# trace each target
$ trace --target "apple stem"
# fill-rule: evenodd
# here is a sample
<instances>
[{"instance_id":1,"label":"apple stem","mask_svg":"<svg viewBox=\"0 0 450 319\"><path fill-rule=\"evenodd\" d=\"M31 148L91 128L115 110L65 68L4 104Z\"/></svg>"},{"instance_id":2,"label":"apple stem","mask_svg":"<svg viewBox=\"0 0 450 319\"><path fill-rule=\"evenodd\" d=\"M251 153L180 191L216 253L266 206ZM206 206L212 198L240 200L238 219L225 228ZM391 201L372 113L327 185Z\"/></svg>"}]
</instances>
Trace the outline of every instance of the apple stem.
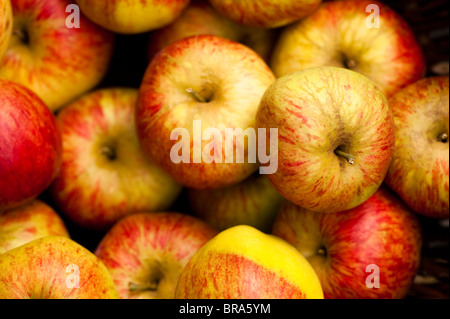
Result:
<instances>
[{"instance_id":1,"label":"apple stem","mask_svg":"<svg viewBox=\"0 0 450 319\"><path fill-rule=\"evenodd\" d=\"M356 160L354 156L343 151L339 149L337 149L334 151L336 155L340 156L346 159L349 164L351 165L355 164L355 162Z\"/></svg>"},{"instance_id":2,"label":"apple stem","mask_svg":"<svg viewBox=\"0 0 450 319\"><path fill-rule=\"evenodd\" d=\"M194 90L195 89L189 88L188 89L187 87L186 92L190 94L197 100L202 103L207 103L208 101Z\"/></svg>"},{"instance_id":3,"label":"apple stem","mask_svg":"<svg viewBox=\"0 0 450 319\"><path fill-rule=\"evenodd\" d=\"M147 284L141 284L130 282L129 285L129 290L132 291L145 291L147 290L152 291L156 291L158 286L158 283L155 281L153 281Z\"/></svg>"},{"instance_id":4,"label":"apple stem","mask_svg":"<svg viewBox=\"0 0 450 319\"><path fill-rule=\"evenodd\" d=\"M347 67L351 69L352 69L356 66L356 62L353 60L349 60L347 63Z\"/></svg>"},{"instance_id":5,"label":"apple stem","mask_svg":"<svg viewBox=\"0 0 450 319\"><path fill-rule=\"evenodd\" d=\"M442 133L439 137L440 141L444 143L448 142L448 134L446 133Z\"/></svg>"}]
</instances>

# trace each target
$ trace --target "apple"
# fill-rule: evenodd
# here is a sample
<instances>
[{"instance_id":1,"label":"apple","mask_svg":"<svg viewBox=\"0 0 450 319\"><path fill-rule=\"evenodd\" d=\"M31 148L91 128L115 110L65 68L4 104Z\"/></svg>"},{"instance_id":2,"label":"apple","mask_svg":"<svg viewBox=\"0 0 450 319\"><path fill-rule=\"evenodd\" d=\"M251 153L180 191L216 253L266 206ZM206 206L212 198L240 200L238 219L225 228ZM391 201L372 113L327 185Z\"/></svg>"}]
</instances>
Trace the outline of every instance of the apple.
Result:
<instances>
[{"instance_id":1,"label":"apple","mask_svg":"<svg viewBox=\"0 0 450 319\"><path fill-rule=\"evenodd\" d=\"M265 28L272 28L281 27L307 16L313 12L320 4L322 0L267 0L263 1L245 0L209 0L216 10L225 16L241 24L249 26Z\"/></svg>"},{"instance_id":2,"label":"apple","mask_svg":"<svg viewBox=\"0 0 450 319\"><path fill-rule=\"evenodd\" d=\"M268 176L275 187L287 200L305 208L322 213L343 211L357 206L374 194L385 178L392 156L394 145L394 127L392 113L387 99L379 87L362 74L342 68L324 66L295 72L278 78L267 90L262 98L256 117L257 128L278 128L278 171Z\"/></svg>"},{"instance_id":3,"label":"apple","mask_svg":"<svg viewBox=\"0 0 450 319\"><path fill-rule=\"evenodd\" d=\"M43 201L37 199L21 206L0 213L0 254L39 238L50 236L55 236L70 237L69 233L64 222L55 210Z\"/></svg>"},{"instance_id":4,"label":"apple","mask_svg":"<svg viewBox=\"0 0 450 319\"><path fill-rule=\"evenodd\" d=\"M283 197L278 193L271 183L267 176L256 173L252 175L240 183L226 187L217 189L205 190L189 189L188 193L190 205L195 214L217 229L222 230L242 224L251 226L263 232L270 232L278 210L283 201Z\"/></svg>"},{"instance_id":5,"label":"apple","mask_svg":"<svg viewBox=\"0 0 450 319\"><path fill-rule=\"evenodd\" d=\"M375 194L362 204L352 209L338 213L324 214L315 213L289 202L283 205L277 216L272 233L293 245L311 264L320 279L326 299L344 299L405 298L412 284L420 264L422 241L422 233L419 221L415 213L411 210L387 187L381 186Z\"/></svg>"},{"instance_id":6,"label":"apple","mask_svg":"<svg viewBox=\"0 0 450 319\"><path fill-rule=\"evenodd\" d=\"M14 19L13 34L5 56L0 65L0 78L12 80L25 86L36 93L52 111L55 111L81 94L95 87L102 79L108 69L113 50L114 35L91 22L82 15L78 15L79 19L79 27L75 26L76 12L72 12L74 19L70 17L70 11L66 12L66 8L73 2L65 0L11 0Z\"/></svg>"},{"instance_id":7,"label":"apple","mask_svg":"<svg viewBox=\"0 0 450 319\"><path fill-rule=\"evenodd\" d=\"M449 218L449 76L437 76L423 79L416 82L401 90L391 97L389 101L394 116L395 130L395 147L391 165L384 181L402 198L404 202L416 212L423 215L434 218Z\"/></svg>"},{"instance_id":8,"label":"apple","mask_svg":"<svg viewBox=\"0 0 450 319\"><path fill-rule=\"evenodd\" d=\"M299 70L319 66L330 66L343 67L364 74L380 86L388 98L401 88L416 81L424 76L426 68L423 52L413 33L403 18L387 6L377 1L366 0L325 1L312 15L285 28L281 33L275 46L271 61L271 67L277 77Z\"/></svg>"},{"instance_id":9,"label":"apple","mask_svg":"<svg viewBox=\"0 0 450 319\"><path fill-rule=\"evenodd\" d=\"M146 158L139 144L134 124L134 113L138 90L133 88L105 88L88 93L61 110L57 116L57 122L61 130L63 147L61 170L50 187L50 194L59 209L78 225L95 230L105 230L126 214L143 211L154 211L166 209L174 202L181 190L181 186L177 183L165 172Z\"/></svg>"},{"instance_id":10,"label":"apple","mask_svg":"<svg viewBox=\"0 0 450 319\"><path fill-rule=\"evenodd\" d=\"M244 133L254 129L256 112L261 98L267 88L275 79L273 73L259 55L249 48L234 41L213 35L198 35L179 40L163 49L150 63L145 73L140 89L136 112L136 123L138 134L142 147L149 158L159 165L181 184L188 187L200 189L224 187L242 181L257 169L257 163L249 159L250 142L243 141L239 138L228 148L229 143L223 142L227 129L240 130ZM174 151L180 143L188 147L179 149L183 152L181 162L173 154L180 155ZM243 162L233 157L229 162L230 149L235 155L242 151ZM208 138L206 129L215 129L218 134ZM211 144L214 155L207 151Z\"/></svg>"},{"instance_id":11,"label":"apple","mask_svg":"<svg viewBox=\"0 0 450 319\"><path fill-rule=\"evenodd\" d=\"M58 173L60 167L62 150L61 137L54 116L38 96L23 86L13 82L0 79L0 211L14 208L37 197L47 188Z\"/></svg>"},{"instance_id":12,"label":"apple","mask_svg":"<svg viewBox=\"0 0 450 319\"><path fill-rule=\"evenodd\" d=\"M193 1L174 22L167 26L151 33L148 48L148 56L150 60L162 49L172 43L185 37L203 34L211 34L242 43L248 46L258 53L265 61L269 61L270 55L275 38L275 33L271 30L244 26L222 16L205 1Z\"/></svg>"},{"instance_id":13,"label":"apple","mask_svg":"<svg viewBox=\"0 0 450 319\"><path fill-rule=\"evenodd\" d=\"M199 249L183 269L176 289L175 298L182 299L323 299L323 292L318 278L309 262L290 244L278 237L264 233L248 225L239 225L227 229L221 232Z\"/></svg>"},{"instance_id":14,"label":"apple","mask_svg":"<svg viewBox=\"0 0 450 319\"><path fill-rule=\"evenodd\" d=\"M83 13L90 19L101 26L117 33L130 34L141 33L164 27L174 21L181 13L185 7L189 4L189 0L119 0L109 1L87 0L76 0Z\"/></svg>"},{"instance_id":15,"label":"apple","mask_svg":"<svg viewBox=\"0 0 450 319\"><path fill-rule=\"evenodd\" d=\"M211 227L201 220L188 215L172 212L160 212L156 213L138 213L127 216L118 221L106 234L100 242L95 252L96 256L106 265L112 277L120 298L125 299L170 299L174 298L175 289L182 270L190 259L203 245L217 234L217 230Z\"/></svg>"},{"instance_id":16,"label":"apple","mask_svg":"<svg viewBox=\"0 0 450 319\"><path fill-rule=\"evenodd\" d=\"M0 299L117 299L118 295L111 277L105 265L91 252L69 238L57 236L48 236L30 242L0 255Z\"/></svg>"},{"instance_id":17,"label":"apple","mask_svg":"<svg viewBox=\"0 0 450 319\"><path fill-rule=\"evenodd\" d=\"M12 12L11 7L10 0L0 0L0 63L5 53L8 46L11 35L12 29Z\"/></svg>"}]
</instances>

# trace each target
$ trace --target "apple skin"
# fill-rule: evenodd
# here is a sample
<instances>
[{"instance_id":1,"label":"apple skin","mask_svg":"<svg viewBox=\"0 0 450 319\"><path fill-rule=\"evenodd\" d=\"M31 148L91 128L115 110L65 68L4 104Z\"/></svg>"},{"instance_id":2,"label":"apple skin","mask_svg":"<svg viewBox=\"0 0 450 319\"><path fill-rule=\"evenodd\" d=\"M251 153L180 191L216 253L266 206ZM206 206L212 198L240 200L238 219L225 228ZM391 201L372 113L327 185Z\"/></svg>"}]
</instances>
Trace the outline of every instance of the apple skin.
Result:
<instances>
[{"instance_id":1,"label":"apple skin","mask_svg":"<svg viewBox=\"0 0 450 319\"><path fill-rule=\"evenodd\" d=\"M226 128L240 128L244 130L255 127L255 116L259 102L266 89L275 79L274 75L259 55L249 48L236 42L213 35L198 35L179 40L165 48L152 60L145 73L140 89L136 112L136 123L138 134L142 147L149 158L159 165L181 184L190 188L203 189L224 187L242 181L257 169L259 164L248 162L248 145L244 145L244 163L225 163L225 142L222 140L222 163L207 163L202 159L200 163L195 163L193 157L193 120L201 120L202 134L206 128L218 128L224 137ZM172 129L183 128L189 132L191 140L190 163L172 163L170 155L172 147L180 141L170 139ZM191 88L206 99L210 98L209 102L201 102L185 91ZM201 151L211 141L201 140ZM236 155L236 142L233 148Z\"/></svg>"},{"instance_id":2,"label":"apple skin","mask_svg":"<svg viewBox=\"0 0 450 319\"><path fill-rule=\"evenodd\" d=\"M80 17L80 28L66 28L66 20L71 13L66 12L66 7L74 1L63 0L11 0L14 21L13 32L8 50L0 66L0 78L11 80L21 84L35 92L51 110L55 111L81 94L93 88L100 82L107 71L113 50L114 35L91 22L82 15ZM21 41L21 37L29 38Z\"/></svg>"},{"instance_id":3,"label":"apple skin","mask_svg":"<svg viewBox=\"0 0 450 319\"><path fill-rule=\"evenodd\" d=\"M185 214L170 212L159 212L157 213L138 213L124 217L111 228L101 241L95 252L96 256L103 261L111 274L120 297L124 299L173 299L177 283L182 270L193 255L208 241L216 235L217 231L201 220Z\"/></svg>"},{"instance_id":4,"label":"apple skin","mask_svg":"<svg viewBox=\"0 0 450 319\"><path fill-rule=\"evenodd\" d=\"M257 1L251 0L209 0L216 10L225 16L235 21L244 25L263 28L272 28L281 27L307 16L313 12L320 4L322 0L261 0Z\"/></svg>"},{"instance_id":5,"label":"apple skin","mask_svg":"<svg viewBox=\"0 0 450 319\"><path fill-rule=\"evenodd\" d=\"M424 55L413 33L403 18L387 6L377 1L366 0L325 1L312 15L285 28L281 33L274 49L271 60L271 67L277 77L302 69L326 65L330 66L345 67L365 75L382 87L387 98L403 87L420 79L425 75L426 67ZM380 10L379 18L380 28L367 28L366 22L370 14L365 12L368 5L377 5Z\"/></svg>"},{"instance_id":6,"label":"apple skin","mask_svg":"<svg viewBox=\"0 0 450 319\"><path fill-rule=\"evenodd\" d=\"M415 213L411 210L387 187L382 186L375 194L362 204L348 211L330 214L318 214L289 202L285 203L279 212L273 228L273 234L282 238L298 249L309 261L320 279L326 299L392 299L405 298L412 284L420 263L422 240L422 233L419 221ZM366 283L367 277L372 274L373 270L367 271L366 267L372 264L379 266L379 288L367 288Z\"/></svg>"},{"instance_id":7,"label":"apple skin","mask_svg":"<svg viewBox=\"0 0 450 319\"><path fill-rule=\"evenodd\" d=\"M175 295L175 299L323 299L323 292L318 278L310 264L294 247L278 237L263 233L248 225L239 225L224 230L206 243L191 259L183 270L178 282Z\"/></svg>"},{"instance_id":8,"label":"apple skin","mask_svg":"<svg viewBox=\"0 0 450 319\"><path fill-rule=\"evenodd\" d=\"M38 96L26 88L13 82L0 79L0 211L16 207L38 196L47 188L58 173L60 166L62 149L60 132L57 126L54 116Z\"/></svg>"},{"instance_id":9,"label":"apple skin","mask_svg":"<svg viewBox=\"0 0 450 319\"><path fill-rule=\"evenodd\" d=\"M434 218L449 218L449 144L448 140L449 132L449 79L447 75L438 77L431 77L420 80L403 89L393 96L389 101L394 117L396 143L391 165L384 181L402 198L404 202L416 212L423 215ZM448 137L442 141L439 137L444 133Z\"/></svg>"},{"instance_id":10,"label":"apple skin","mask_svg":"<svg viewBox=\"0 0 450 319\"><path fill-rule=\"evenodd\" d=\"M8 47L11 35L13 22L12 16L12 12L10 0L0 0L0 63Z\"/></svg>"},{"instance_id":11,"label":"apple skin","mask_svg":"<svg viewBox=\"0 0 450 319\"><path fill-rule=\"evenodd\" d=\"M130 34L141 33L161 28L173 22L181 13L185 7L189 4L189 0L117 0L109 1L87 0L76 0L83 13L90 19L101 26L116 33Z\"/></svg>"},{"instance_id":12,"label":"apple skin","mask_svg":"<svg viewBox=\"0 0 450 319\"><path fill-rule=\"evenodd\" d=\"M118 296L111 277L105 265L92 253L71 239L58 236L50 236L37 239L0 255L0 299L117 299ZM69 265L74 265L78 267L79 281L79 288L69 286L68 282L74 274L74 270L70 270Z\"/></svg>"},{"instance_id":13,"label":"apple skin","mask_svg":"<svg viewBox=\"0 0 450 319\"><path fill-rule=\"evenodd\" d=\"M37 199L28 203L10 210L0 212L0 254L39 238L50 236L70 237L69 233L64 222L55 210L43 201Z\"/></svg>"},{"instance_id":14,"label":"apple skin","mask_svg":"<svg viewBox=\"0 0 450 319\"><path fill-rule=\"evenodd\" d=\"M58 208L72 220L80 226L96 230L105 230L126 214L144 211L155 211L168 208L175 200L183 188L164 171L147 159L139 144L134 125L134 113L138 90L133 88L111 88L96 90L85 95L64 108L57 116L57 122L61 130L63 145L63 151L61 169L50 188L51 195Z\"/></svg>"},{"instance_id":15,"label":"apple skin","mask_svg":"<svg viewBox=\"0 0 450 319\"><path fill-rule=\"evenodd\" d=\"M150 60L162 49L174 42L186 37L203 34L211 34L232 40L248 46L260 55L265 61L269 61L271 51L274 44L276 33L271 30L243 26L232 21L222 16L205 1L193 1L174 22L167 26L151 33L148 48L148 56Z\"/></svg>"},{"instance_id":16,"label":"apple skin","mask_svg":"<svg viewBox=\"0 0 450 319\"><path fill-rule=\"evenodd\" d=\"M284 199L276 190L271 183L267 176L256 173L252 175L240 183L223 188L208 190L203 190L189 189L188 193L190 205L195 214L217 229L221 231L231 227L243 224L251 226L263 232L270 232L277 213Z\"/></svg>"},{"instance_id":17,"label":"apple skin","mask_svg":"<svg viewBox=\"0 0 450 319\"><path fill-rule=\"evenodd\" d=\"M394 145L394 127L392 114L387 100L380 88L363 75L343 68L331 67L318 67L291 73L280 78L266 91L261 101L256 118L258 128L278 128L278 171L268 176L275 187L287 200L316 212L327 213L337 212L355 207L369 198L378 189L386 175L392 156ZM339 149L353 155L356 162L352 165L343 157L338 156L335 152Z\"/></svg>"}]
</instances>

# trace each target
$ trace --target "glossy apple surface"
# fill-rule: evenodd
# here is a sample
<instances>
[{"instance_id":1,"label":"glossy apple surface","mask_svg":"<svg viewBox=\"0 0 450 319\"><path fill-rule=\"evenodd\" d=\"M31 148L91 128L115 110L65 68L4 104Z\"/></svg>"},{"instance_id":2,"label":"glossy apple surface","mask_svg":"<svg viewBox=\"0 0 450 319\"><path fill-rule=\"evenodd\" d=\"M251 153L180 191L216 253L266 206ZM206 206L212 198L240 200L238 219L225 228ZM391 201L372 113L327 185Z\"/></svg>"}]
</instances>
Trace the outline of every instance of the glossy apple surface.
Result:
<instances>
[{"instance_id":1,"label":"glossy apple surface","mask_svg":"<svg viewBox=\"0 0 450 319\"><path fill-rule=\"evenodd\" d=\"M188 4L190 0L120 0L108 1L86 0L76 0L82 11L88 18L106 29L119 33L130 34L146 32L152 30L161 28L173 22Z\"/></svg>"},{"instance_id":2,"label":"glossy apple surface","mask_svg":"<svg viewBox=\"0 0 450 319\"><path fill-rule=\"evenodd\" d=\"M62 149L60 132L57 126L54 116L38 96L26 88L13 82L0 79L0 211L18 206L38 196L47 188L58 173L60 166Z\"/></svg>"},{"instance_id":3,"label":"glossy apple surface","mask_svg":"<svg viewBox=\"0 0 450 319\"><path fill-rule=\"evenodd\" d=\"M113 34L101 28L80 14L79 27L68 28L66 22L75 23L69 16L72 11L65 9L74 1L62 0L11 0L14 22L10 43L0 67L0 78L11 80L26 86L38 95L53 112L79 95L95 87L102 79L108 69L113 50Z\"/></svg>"},{"instance_id":4,"label":"glossy apple surface","mask_svg":"<svg viewBox=\"0 0 450 319\"><path fill-rule=\"evenodd\" d=\"M240 183L226 187L217 189L206 190L188 189L189 199L193 211L201 218L219 230L224 230L233 226L242 225L248 225L264 232L270 232L278 210L283 202L283 198L275 189L266 175L262 175L255 173Z\"/></svg>"},{"instance_id":5,"label":"glossy apple surface","mask_svg":"<svg viewBox=\"0 0 450 319\"><path fill-rule=\"evenodd\" d=\"M323 299L322 289L318 278L310 264L294 247L278 237L265 234L250 226L240 225L225 230L209 241L194 255L185 267L178 282L175 297L179 299Z\"/></svg>"},{"instance_id":6,"label":"glossy apple surface","mask_svg":"<svg viewBox=\"0 0 450 319\"><path fill-rule=\"evenodd\" d=\"M396 144L391 166L386 177L386 183L416 212L423 215L436 218L449 218L449 80L448 76L426 78L412 84L397 93L389 100L394 116Z\"/></svg>"},{"instance_id":7,"label":"glossy apple surface","mask_svg":"<svg viewBox=\"0 0 450 319\"><path fill-rule=\"evenodd\" d=\"M248 161L248 143L236 141L232 146L233 154L242 147L244 156L243 163L239 163L234 156L231 163L225 163L225 128L248 130L255 128L255 117L259 102L266 89L276 78L260 56L246 46L227 39L211 35L200 35L182 39L163 49L151 62L145 73L140 89L136 113L136 122L138 134L142 147L149 158L159 165L181 184L193 188L216 188L230 185L242 181L257 169L258 164ZM176 163L170 155L174 145L182 142L183 136L176 130L183 129L188 133L187 137L189 157L187 162ZM221 150L221 157L214 152L211 163L204 160L204 150L213 145ZM222 139L218 141L212 137L202 139L207 128L218 129ZM195 119L201 121L201 128L195 136L193 127ZM194 156L194 149L200 149L201 153L198 164ZM178 140L170 139L173 130Z\"/></svg>"},{"instance_id":8,"label":"glossy apple surface","mask_svg":"<svg viewBox=\"0 0 450 319\"><path fill-rule=\"evenodd\" d=\"M111 274L120 297L124 299L170 299L174 298L175 289L182 270L193 255L209 240L216 235L217 231L199 219L179 213L169 212L167 213L140 213L130 215L122 219L114 225L101 241L95 253L105 264Z\"/></svg>"},{"instance_id":9,"label":"glossy apple surface","mask_svg":"<svg viewBox=\"0 0 450 319\"><path fill-rule=\"evenodd\" d=\"M307 16L313 12L320 4L322 0L264 0L260 1L248 0L209 0L216 10L225 16L241 24L255 27L266 28L272 28L281 27Z\"/></svg>"},{"instance_id":10,"label":"glossy apple surface","mask_svg":"<svg viewBox=\"0 0 450 319\"><path fill-rule=\"evenodd\" d=\"M346 0L342 1L326 1L311 15L289 26L283 30L275 47L271 62L271 66L277 77L298 70L320 66L332 66L343 67L364 74L380 86L388 97L407 85L416 81L424 76L426 67L422 50L410 28L403 18L387 6L377 1L365 0ZM378 18L372 17L378 13Z\"/></svg>"},{"instance_id":11,"label":"glossy apple surface","mask_svg":"<svg viewBox=\"0 0 450 319\"><path fill-rule=\"evenodd\" d=\"M256 118L257 128L278 128L278 171L268 176L277 190L287 199L300 206L322 213L337 212L357 206L373 195L384 179L391 160L394 146L394 123L388 101L380 88L366 77L353 71L335 67L319 67L291 73L280 78L267 90L262 99Z\"/></svg>"},{"instance_id":12,"label":"glossy apple surface","mask_svg":"<svg viewBox=\"0 0 450 319\"><path fill-rule=\"evenodd\" d=\"M265 29L244 26L226 18L220 14L205 1L193 1L174 22L167 26L151 33L148 49L148 54L150 60L163 48L176 41L186 37L203 34L210 34L218 36L242 43L248 46L257 52L265 61L269 61L270 56L276 35L273 31Z\"/></svg>"},{"instance_id":13,"label":"glossy apple surface","mask_svg":"<svg viewBox=\"0 0 450 319\"><path fill-rule=\"evenodd\" d=\"M70 237L69 233L63 221L56 211L47 204L40 200L36 199L28 203L13 209L2 212L0 212L0 254L15 248L33 240L48 236L55 236Z\"/></svg>"},{"instance_id":14,"label":"glossy apple surface","mask_svg":"<svg viewBox=\"0 0 450 319\"><path fill-rule=\"evenodd\" d=\"M169 207L177 197L182 188L168 174L147 159L141 148L135 131L134 120L135 105L138 93L137 89L119 88L110 88L97 90L87 94L66 107L57 115L57 121L61 130L63 145L62 163L60 172L51 186L51 195L60 210L75 222L84 227L101 230L105 230L120 218L130 213L161 210Z\"/></svg>"},{"instance_id":15,"label":"glossy apple surface","mask_svg":"<svg viewBox=\"0 0 450 319\"><path fill-rule=\"evenodd\" d=\"M0 0L0 63L6 50L8 46L11 35L13 22L12 17L12 12L11 7L10 0Z\"/></svg>"},{"instance_id":16,"label":"glossy apple surface","mask_svg":"<svg viewBox=\"0 0 450 319\"><path fill-rule=\"evenodd\" d=\"M406 206L389 188L382 186L377 192L361 205L347 211L329 214L318 214L290 203L286 202L278 214L272 233L284 239L298 249L309 261L320 279L326 299L330 298L345 299L368 299L381 298L385 299L404 298L412 284L418 269L421 257L422 236L420 224L415 213Z\"/></svg>"},{"instance_id":17,"label":"glossy apple surface","mask_svg":"<svg viewBox=\"0 0 450 319\"><path fill-rule=\"evenodd\" d=\"M51 236L35 240L0 255L0 299L116 299L118 296L111 277L105 265L92 253L71 239L57 236Z\"/></svg>"}]
</instances>

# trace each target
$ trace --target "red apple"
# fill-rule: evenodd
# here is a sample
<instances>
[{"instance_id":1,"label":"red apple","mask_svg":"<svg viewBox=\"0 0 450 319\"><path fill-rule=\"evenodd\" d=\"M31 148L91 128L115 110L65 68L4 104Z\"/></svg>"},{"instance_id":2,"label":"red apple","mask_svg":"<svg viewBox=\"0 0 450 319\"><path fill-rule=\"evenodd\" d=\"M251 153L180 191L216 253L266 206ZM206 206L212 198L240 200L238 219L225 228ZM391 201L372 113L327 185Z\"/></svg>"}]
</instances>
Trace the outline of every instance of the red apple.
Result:
<instances>
[{"instance_id":1,"label":"red apple","mask_svg":"<svg viewBox=\"0 0 450 319\"><path fill-rule=\"evenodd\" d=\"M36 199L28 203L10 210L0 212L0 254L39 238L50 236L55 236L70 237L69 233L62 219L55 210L44 202Z\"/></svg>"},{"instance_id":2,"label":"red apple","mask_svg":"<svg viewBox=\"0 0 450 319\"><path fill-rule=\"evenodd\" d=\"M394 146L394 127L392 114L387 100L381 89L366 77L356 72L336 67L318 67L295 72L279 78L266 92L261 101L256 118L258 128L278 128L278 171L268 176L275 187L286 199L298 205L314 211L326 213L346 210L357 206L374 194L384 179L390 163Z\"/></svg>"},{"instance_id":3,"label":"red apple","mask_svg":"<svg viewBox=\"0 0 450 319\"><path fill-rule=\"evenodd\" d=\"M0 0L0 63L6 50L8 46L11 35L13 21L12 23L12 12L11 7L10 0Z\"/></svg>"},{"instance_id":4,"label":"red apple","mask_svg":"<svg viewBox=\"0 0 450 319\"><path fill-rule=\"evenodd\" d=\"M262 1L246 0L209 0L216 10L225 16L241 24L255 27L270 28L281 27L305 17L313 12L320 4L322 0L266 0Z\"/></svg>"},{"instance_id":5,"label":"red apple","mask_svg":"<svg viewBox=\"0 0 450 319\"><path fill-rule=\"evenodd\" d=\"M412 284L420 263L422 240L421 228L415 213L411 210L387 188L382 186L375 194L362 204L350 210L337 213L324 214L316 213L287 202L279 212L273 228L273 234L282 238L290 243L300 251L309 261L320 279L324 292L325 298L352 299L361 298L365 299L380 298L404 298Z\"/></svg>"},{"instance_id":6,"label":"red apple","mask_svg":"<svg viewBox=\"0 0 450 319\"><path fill-rule=\"evenodd\" d=\"M449 218L449 76L442 76L423 79L412 84L395 94L389 101L394 116L395 130L395 148L391 165L385 179L386 183L416 212L423 215L436 218Z\"/></svg>"},{"instance_id":7,"label":"red apple","mask_svg":"<svg viewBox=\"0 0 450 319\"><path fill-rule=\"evenodd\" d=\"M299 70L319 66L331 66L344 67L363 74L368 77L380 86L388 97L392 95L401 88L416 81L424 76L426 68L423 52L412 31L403 18L387 6L377 1L369 0L345 0L341 1L326 1L310 16L291 25L283 30L275 47L271 61L271 67L277 77Z\"/></svg>"},{"instance_id":8,"label":"red apple","mask_svg":"<svg viewBox=\"0 0 450 319\"><path fill-rule=\"evenodd\" d=\"M118 295L111 277L105 265L91 252L69 238L57 236L48 236L30 242L0 255L0 299L117 299Z\"/></svg>"},{"instance_id":9,"label":"red apple","mask_svg":"<svg viewBox=\"0 0 450 319\"><path fill-rule=\"evenodd\" d=\"M0 211L18 206L40 195L50 184L57 174L60 167L62 147L60 134L54 116L38 96L26 88L13 82L0 79Z\"/></svg>"},{"instance_id":10,"label":"red apple","mask_svg":"<svg viewBox=\"0 0 450 319\"><path fill-rule=\"evenodd\" d=\"M103 261L111 274L120 297L126 299L170 299L174 298L175 289L180 275L184 267L194 254L208 241L217 234L217 231L199 219L179 213L167 212L169 213L142 213L129 215L120 220L112 227L101 241L95 252L98 257Z\"/></svg>"},{"instance_id":11,"label":"red apple","mask_svg":"<svg viewBox=\"0 0 450 319\"><path fill-rule=\"evenodd\" d=\"M241 182L227 187L217 189L205 190L189 189L189 200L193 211L200 217L218 230L224 230L233 226L242 225L248 225L264 232L270 232L278 210L284 199L275 189L266 175L254 174Z\"/></svg>"},{"instance_id":12,"label":"red apple","mask_svg":"<svg viewBox=\"0 0 450 319\"><path fill-rule=\"evenodd\" d=\"M257 169L257 162L249 160L250 142L245 143L244 134L249 130L255 132L255 117L259 102L266 89L276 79L260 56L246 46L227 39L211 35L200 35L181 39L162 50L152 61L146 71L140 89L136 113L136 124L141 145L148 157L164 169L181 184L193 188L216 188L231 185L243 180ZM224 139L227 135L227 129L242 130L242 138L232 140L231 147ZM181 163L177 157L180 152L173 151L181 144L182 148ZM242 150L243 157L242 163L237 160L237 150ZM209 135L209 129L215 129L216 135ZM212 144L214 155L207 151ZM227 153L232 156L230 161L225 157Z\"/></svg>"},{"instance_id":13,"label":"red apple","mask_svg":"<svg viewBox=\"0 0 450 319\"><path fill-rule=\"evenodd\" d=\"M275 37L275 33L271 30L244 26L222 16L205 1L196 1L191 3L175 21L166 27L157 30L151 33L148 49L148 55L150 60L154 57L156 53L170 44L176 41L186 37L203 34L211 34L242 43L251 48L261 56L265 61L269 60L270 55Z\"/></svg>"},{"instance_id":14,"label":"red apple","mask_svg":"<svg viewBox=\"0 0 450 319\"><path fill-rule=\"evenodd\" d=\"M62 134L63 150L61 170L51 186L51 194L58 208L73 221L83 227L100 230L105 230L126 214L144 211L155 211L168 208L176 199L182 188L164 171L147 159L140 146L135 129L134 120L135 105L138 93L138 89L112 88L98 90L86 94L63 109L56 117Z\"/></svg>"},{"instance_id":15,"label":"red apple","mask_svg":"<svg viewBox=\"0 0 450 319\"><path fill-rule=\"evenodd\" d=\"M113 34L101 28L87 19L83 15L79 15L79 26L75 25L75 18L71 19L69 14L77 15L65 9L74 1L62 0L11 0L14 19L13 34L7 51L2 63L0 63L0 78L11 80L21 84L35 92L51 110L55 111L79 95L95 87L102 79L108 68L113 49Z\"/></svg>"}]
</instances>

